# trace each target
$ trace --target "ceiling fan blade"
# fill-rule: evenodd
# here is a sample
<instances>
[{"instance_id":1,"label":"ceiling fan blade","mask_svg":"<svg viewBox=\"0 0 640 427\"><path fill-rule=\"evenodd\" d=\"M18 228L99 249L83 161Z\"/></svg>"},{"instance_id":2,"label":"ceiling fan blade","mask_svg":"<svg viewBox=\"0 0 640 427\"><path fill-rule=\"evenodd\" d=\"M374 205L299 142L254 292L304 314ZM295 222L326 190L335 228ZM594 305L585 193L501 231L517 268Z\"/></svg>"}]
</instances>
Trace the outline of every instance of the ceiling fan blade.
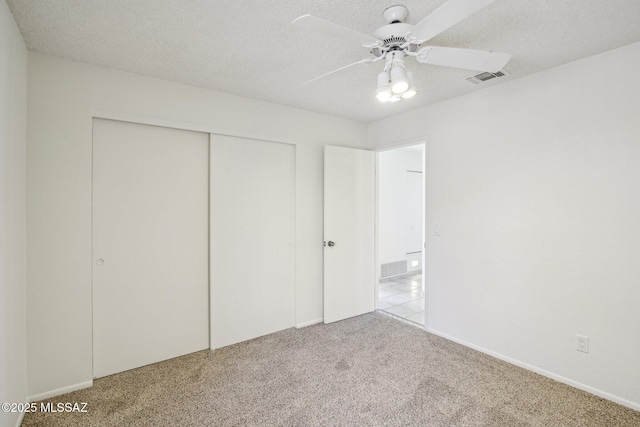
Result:
<instances>
[{"instance_id":1,"label":"ceiling fan blade","mask_svg":"<svg viewBox=\"0 0 640 427\"><path fill-rule=\"evenodd\" d=\"M374 62L374 58L367 58L362 60L361 60L345 66L324 74L308 81L304 82L301 86L304 86L308 84L338 72L342 71L353 66L358 65L363 63L367 63Z\"/></svg>"},{"instance_id":2,"label":"ceiling fan blade","mask_svg":"<svg viewBox=\"0 0 640 427\"><path fill-rule=\"evenodd\" d=\"M432 38L496 0L449 0L417 24L409 31L409 37L412 37L422 42L426 41Z\"/></svg>"},{"instance_id":3,"label":"ceiling fan blade","mask_svg":"<svg viewBox=\"0 0 640 427\"><path fill-rule=\"evenodd\" d=\"M444 47L440 47L426 46L418 51L416 58L418 62L466 69L479 71L496 72L502 69L510 59L512 55L505 53L467 49Z\"/></svg>"},{"instance_id":4,"label":"ceiling fan blade","mask_svg":"<svg viewBox=\"0 0 640 427\"><path fill-rule=\"evenodd\" d=\"M368 46L376 44L379 44L379 41L373 37L325 20L308 14L299 17L292 21L292 24L298 27L341 39L362 46Z\"/></svg>"}]
</instances>

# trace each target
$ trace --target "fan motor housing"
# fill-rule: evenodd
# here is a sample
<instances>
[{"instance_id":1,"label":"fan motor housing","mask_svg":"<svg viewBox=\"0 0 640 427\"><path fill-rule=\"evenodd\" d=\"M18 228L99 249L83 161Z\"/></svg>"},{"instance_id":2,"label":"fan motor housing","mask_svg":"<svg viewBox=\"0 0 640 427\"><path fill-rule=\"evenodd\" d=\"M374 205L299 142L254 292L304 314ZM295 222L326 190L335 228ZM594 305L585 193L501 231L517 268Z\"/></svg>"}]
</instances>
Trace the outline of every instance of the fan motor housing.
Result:
<instances>
[{"instance_id":1,"label":"fan motor housing","mask_svg":"<svg viewBox=\"0 0 640 427\"><path fill-rule=\"evenodd\" d=\"M400 50L400 47L407 42L406 35L413 26L405 23L396 23L392 24L389 24L382 27L375 31L374 36L383 42L382 46L373 48L370 53L377 57L383 56L387 52L393 50ZM419 45L413 43L408 46L405 49L411 52L415 52Z\"/></svg>"},{"instance_id":2,"label":"fan motor housing","mask_svg":"<svg viewBox=\"0 0 640 427\"><path fill-rule=\"evenodd\" d=\"M385 46L400 45L406 42L405 36L409 31L412 27L412 25L404 23L395 23L386 25L376 30L374 34L377 39L382 40Z\"/></svg>"}]
</instances>

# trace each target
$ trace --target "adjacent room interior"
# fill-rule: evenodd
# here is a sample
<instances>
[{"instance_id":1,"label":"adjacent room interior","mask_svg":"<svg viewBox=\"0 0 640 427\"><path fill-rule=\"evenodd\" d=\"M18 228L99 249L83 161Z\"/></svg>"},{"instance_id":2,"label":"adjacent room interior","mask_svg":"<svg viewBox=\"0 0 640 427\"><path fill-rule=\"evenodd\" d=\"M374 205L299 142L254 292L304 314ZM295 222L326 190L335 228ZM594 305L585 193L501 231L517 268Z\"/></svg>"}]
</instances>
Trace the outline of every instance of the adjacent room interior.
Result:
<instances>
[{"instance_id":1,"label":"adjacent room interior","mask_svg":"<svg viewBox=\"0 0 640 427\"><path fill-rule=\"evenodd\" d=\"M640 309L640 191L640 79L640 1L535 2L496 0L410 0L403 2L277 2L0 0L0 379L0 426L133 425L578 425L640 425ZM87 414L51 410L63 402L89 402Z\"/></svg>"},{"instance_id":2,"label":"adjacent room interior","mask_svg":"<svg viewBox=\"0 0 640 427\"><path fill-rule=\"evenodd\" d=\"M426 311L426 285L423 279L425 237L423 224L425 217L424 195L425 181L425 143L379 151L378 155L377 168L377 216L378 226L376 234L378 283L377 292L377 309L421 326L425 326Z\"/></svg>"}]
</instances>

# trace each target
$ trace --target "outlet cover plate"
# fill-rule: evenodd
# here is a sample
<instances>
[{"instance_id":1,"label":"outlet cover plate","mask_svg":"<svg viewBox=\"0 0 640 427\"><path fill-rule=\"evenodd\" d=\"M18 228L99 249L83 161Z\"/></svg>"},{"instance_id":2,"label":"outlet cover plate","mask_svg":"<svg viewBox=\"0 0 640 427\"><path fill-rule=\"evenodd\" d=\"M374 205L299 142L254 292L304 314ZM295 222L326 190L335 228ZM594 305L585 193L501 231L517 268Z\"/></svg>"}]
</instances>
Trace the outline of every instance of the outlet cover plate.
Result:
<instances>
[{"instance_id":1,"label":"outlet cover plate","mask_svg":"<svg viewBox=\"0 0 640 427\"><path fill-rule=\"evenodd\" d=\"M577 335L577 351L583 352L585 353L589 353L589 336Z\"/></svg>"}]
</instances>

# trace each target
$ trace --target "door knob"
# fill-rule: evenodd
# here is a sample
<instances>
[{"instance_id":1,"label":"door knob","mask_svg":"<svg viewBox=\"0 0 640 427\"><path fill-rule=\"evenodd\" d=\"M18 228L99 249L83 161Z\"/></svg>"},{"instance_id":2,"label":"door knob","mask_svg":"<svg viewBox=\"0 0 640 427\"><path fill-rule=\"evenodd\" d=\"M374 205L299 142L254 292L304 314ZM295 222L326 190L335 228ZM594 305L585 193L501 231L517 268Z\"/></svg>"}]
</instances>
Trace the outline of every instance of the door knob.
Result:
<instances>
[{"instance_id":1,"label":"door knob","mask_svg":"<svg viewBox=\"0 0 640 427\"><path fill-rule=\"evenodd\" d=\"M101 265L104 264L104 260L102 259L98 259L96 262L97 265Z\"/></svg>"},{"instance_id":2,"label":"door knob","mask_svg":"<svg viewBox=\"0 0 640 427\"><path fill-rule=\"evenodd\" d=\"M335 243L333 241L329 241L328 244L329 247L331 247L335 246Z\"/></svg>"}]
</instances>

